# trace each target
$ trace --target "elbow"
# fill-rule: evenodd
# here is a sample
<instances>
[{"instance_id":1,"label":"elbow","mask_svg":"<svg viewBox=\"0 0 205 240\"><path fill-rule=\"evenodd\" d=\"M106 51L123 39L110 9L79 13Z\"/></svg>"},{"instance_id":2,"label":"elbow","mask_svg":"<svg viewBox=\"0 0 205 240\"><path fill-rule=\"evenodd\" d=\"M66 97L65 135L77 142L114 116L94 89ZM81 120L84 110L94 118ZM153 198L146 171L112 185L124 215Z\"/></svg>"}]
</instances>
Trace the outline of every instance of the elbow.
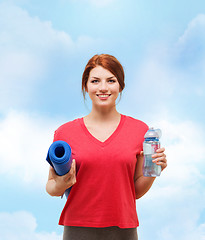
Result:
<instances>
[{"instance_id":1,"label":"elbow","mask_svg":"<svg viewBox=\"0 0 205 240\"><path fill-rule=\"evenodd\" d=\"M142 189L144 190L140 191L135 192L135 198L138 199L139 199L143 196L148 192L149 188L145 188L147 189Z\"/></svg>"},{"instance_id":2,"label":"elbow","mask_svg":"<svg viewBox=\"0 0 205 240\"><path fill-rule=\"evenodd\" d=\"M139 199L146 193L143 194L135 193L135 197L137 201Z\"/></svg>"},{"instance_id":3,"label":"elbow","mask_svg":"<svg viewBox=\"0 0 205 240\"><path fill-rule=\"evenodd\" d=\"M47 183L46 185L46 188L45 189L47 193L51 196L53 196L52 192L51 192L49 187Z\"/></svg>"},{"instance_id":4,"label":"elbow","mask_svg":"<svg viewBox=\"0 0 205 240\"><path fill-rule=\"evenodd\" d=\"M55 196L54 192L50 190L52 189L51 188L49 184L47 182L46 187L45 189L48 194L53 197L54 196Z\"/></svg>"},{"instance_id":5,"label":"elbow","mask_svg":"<svg viewBox=\"0 0 205 240\"><path fill-rule=\"evenodd\" d=\"M135 194L135 198L136 200L140 199L140 196L136 195Z\"/></svg>"},{"instance_id":6,"label":"elbow","mask_svg":"<svg viewBox=\"0 0 205 240\"><path fill-rule=\"evenodd\" d=\"M50 196L55 197L61 197L63 195L60 194L48 193Z\"/></svg>"},{"instance_id":7,"label":"elbow","mask_svg":"<svg viewBox=\"0 0 205 240\"><path fill-rule=\"evenodd\" d=\"M46 186L46 191L50 196L55 197L59 197L63 195L64 194L60 192L56 192L48 182Z\"/></svg>"}]
</instances>

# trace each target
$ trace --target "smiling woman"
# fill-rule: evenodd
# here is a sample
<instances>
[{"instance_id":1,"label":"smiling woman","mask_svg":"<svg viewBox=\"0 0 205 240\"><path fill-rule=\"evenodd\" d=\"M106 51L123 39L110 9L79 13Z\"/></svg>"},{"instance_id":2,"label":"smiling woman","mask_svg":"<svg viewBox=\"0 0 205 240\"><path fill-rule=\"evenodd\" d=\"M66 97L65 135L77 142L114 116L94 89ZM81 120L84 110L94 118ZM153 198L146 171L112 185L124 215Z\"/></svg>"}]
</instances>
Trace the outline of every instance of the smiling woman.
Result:
<instances>
[{"instance_id":1,"label":"smiling woman","mask_svg":"<svg viewBox=\"0 0 205 240\"><path fill-rule=\"evenodd\" d=\"M135 200L143 196L150 188L155 179L154 177L147 178L143 176L142 169L143 158L142 147L143 140L148 127L144 122L122 114L117 111L116 106L116 100L118 96L124 88L124 72L122 66L116 58L110 55L104 54L92 56L85 68L82 78L82 86L83 96L88 93L92 103L92 110L88 115L66 123L58 128L55 133L54 141L61 140L66 141L71 147L74 160L70 172L63 176L57 176L54 171L50 169L46 190L51 196L61 196L67 188L72 187L66 203L60 218L59 224L64 226L64 240L72 239L73 240L84 239L95 240L93 239L104 240L110 239L115 240L138 240L137 229L139 225L136 209L136 204ZM155 155L156 164L161 165L163 170L166 166L166 157L164 153L164 148L160 148Z\"/></svg>"}]
</instances>

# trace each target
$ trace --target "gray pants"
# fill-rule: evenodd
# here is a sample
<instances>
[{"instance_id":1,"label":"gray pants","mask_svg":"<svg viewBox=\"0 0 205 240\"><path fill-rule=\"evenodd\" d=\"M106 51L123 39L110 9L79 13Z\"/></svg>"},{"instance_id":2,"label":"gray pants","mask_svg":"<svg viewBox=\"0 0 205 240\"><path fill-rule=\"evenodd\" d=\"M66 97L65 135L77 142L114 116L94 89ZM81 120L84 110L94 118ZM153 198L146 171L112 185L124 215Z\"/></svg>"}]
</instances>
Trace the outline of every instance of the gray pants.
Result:
<instances>
[{"instance_id":1,"label":"gray pants","mask_svg":"<svg viewBox=\"0 0 205 240\"><path fill-rule=\"evenodd\" d=\"M127 228L123 229L118 227L95 228L87 227L78 227L68 226L64 226L63 240L138 240L137 232L137 228Z\"/></svg>"}]
</instances>

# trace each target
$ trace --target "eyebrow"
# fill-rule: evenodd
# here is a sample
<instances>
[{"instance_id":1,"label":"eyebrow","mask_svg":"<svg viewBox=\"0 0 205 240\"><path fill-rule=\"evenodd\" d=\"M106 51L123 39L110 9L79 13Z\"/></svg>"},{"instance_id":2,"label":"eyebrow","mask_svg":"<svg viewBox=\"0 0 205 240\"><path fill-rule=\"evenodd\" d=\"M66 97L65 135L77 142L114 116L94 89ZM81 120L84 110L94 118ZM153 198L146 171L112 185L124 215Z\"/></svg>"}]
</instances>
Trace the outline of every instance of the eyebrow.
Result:
<instances>
[{"instance_id":1,"label":"eyebrow","mask_svg":"<svg viewBox=\"0 0 205 240\"><path fill-rule=\"evenodd\" d=\"M114 76L106 78L109 80L110 79L117 78ZM92 77L91 78L99 80L101 78L95 77L94 76Z\"/></svg>"}]
</instances>

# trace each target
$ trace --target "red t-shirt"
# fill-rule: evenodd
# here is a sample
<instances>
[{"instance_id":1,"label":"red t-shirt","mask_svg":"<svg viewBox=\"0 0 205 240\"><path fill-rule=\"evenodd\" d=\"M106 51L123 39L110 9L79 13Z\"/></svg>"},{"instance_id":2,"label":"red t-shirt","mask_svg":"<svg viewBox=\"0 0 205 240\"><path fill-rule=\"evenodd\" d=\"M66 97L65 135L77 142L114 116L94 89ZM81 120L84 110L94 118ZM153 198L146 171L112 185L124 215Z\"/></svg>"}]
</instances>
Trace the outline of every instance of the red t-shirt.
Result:
<instances>
[{"instance_id":1,"label":"red t-shirt","mask_svg":"<svg viewBox=\"0 0 205 240\"><path fill-rule=\"evenodd\" d=\"M142 149L142 145L145 133L149 128L146 124L129 116L121 115L121 119L117 128L111 136L106 141L102 142L98 140L90 134L84 123L83 118L79 118L70 122L66 123L58 128L55 132L54 141L61 140L65 141L71 146L73 158L76 160L76 182L72 188L60 217L59 224L69 226L94 227L102 227L117 226L121 228L133 228L139 225L136 209L136 204L134 180L134 173L137 160L136 155L138 155Z\"/></svg>"}]
</instances>

